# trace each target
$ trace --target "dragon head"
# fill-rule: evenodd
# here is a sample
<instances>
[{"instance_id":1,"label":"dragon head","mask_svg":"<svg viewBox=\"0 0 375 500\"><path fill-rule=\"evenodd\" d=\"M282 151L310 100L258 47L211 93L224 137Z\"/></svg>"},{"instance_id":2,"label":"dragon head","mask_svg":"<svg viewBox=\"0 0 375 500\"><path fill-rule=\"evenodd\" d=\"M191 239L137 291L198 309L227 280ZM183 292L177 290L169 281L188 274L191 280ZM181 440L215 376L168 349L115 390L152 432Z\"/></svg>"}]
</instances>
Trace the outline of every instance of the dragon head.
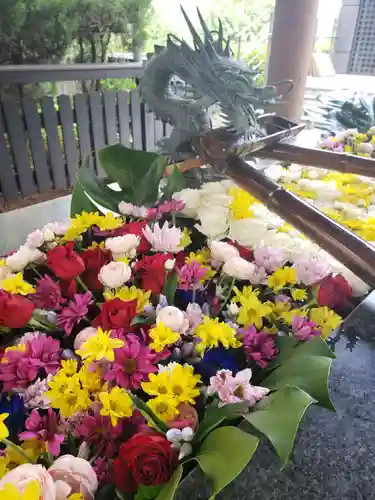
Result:
<instances>
[{"instance_id":1,"label":"dragon head","mask_svg":"<svg viewBox=\"0 0 375 500\"><path fill-rule=\"evenodd\" d=\"M229 40L224 37L222 22L219 19L217 31L210 31L199 10L197 9L201 27L204 37L199 35L183 8L181 9L193 39L193 48L185 42L172 35L168 36L168 48L174 48L180 55L179 76L191 85L192 96L198 104L202 103L204 107L214 104L219 104L224 125L239 133L257 129L257 119L255 111L278 97L275 86L258 87L257 82L258 71L256 67L252 67L234 59Z\"/></svg>"}]
</instances>

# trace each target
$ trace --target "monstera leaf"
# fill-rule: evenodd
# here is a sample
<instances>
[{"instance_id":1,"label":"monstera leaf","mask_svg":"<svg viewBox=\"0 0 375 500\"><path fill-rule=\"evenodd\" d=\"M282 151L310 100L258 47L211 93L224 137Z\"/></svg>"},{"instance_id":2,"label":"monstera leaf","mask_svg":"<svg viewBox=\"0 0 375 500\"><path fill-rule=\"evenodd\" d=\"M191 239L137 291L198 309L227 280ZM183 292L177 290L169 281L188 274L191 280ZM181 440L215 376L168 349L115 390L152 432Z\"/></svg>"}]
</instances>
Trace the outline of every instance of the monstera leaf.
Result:
<instances>
[{"instance_id":1,"label":"monstera leaf","mask_svg":"<svg viewBox=\"0 0 375 500\"><path fill-rule=\"evenodd\" d=\"M96 210L95 204L114 212L118 211L118 202L125 201L140 206L152 206L157 201L159 194L159 186L169 159L158 154L133 150L119 144L105 148L98 152L100 163L107 176L105 180L98 179L89 168L87 159L83 164L78 175L76 187L73 194L72 205L72 216L83 211L81 210L93 209L92 204ZM120 191L111 189L110 184L117 184Z\"/></svg>"}]
</instances>

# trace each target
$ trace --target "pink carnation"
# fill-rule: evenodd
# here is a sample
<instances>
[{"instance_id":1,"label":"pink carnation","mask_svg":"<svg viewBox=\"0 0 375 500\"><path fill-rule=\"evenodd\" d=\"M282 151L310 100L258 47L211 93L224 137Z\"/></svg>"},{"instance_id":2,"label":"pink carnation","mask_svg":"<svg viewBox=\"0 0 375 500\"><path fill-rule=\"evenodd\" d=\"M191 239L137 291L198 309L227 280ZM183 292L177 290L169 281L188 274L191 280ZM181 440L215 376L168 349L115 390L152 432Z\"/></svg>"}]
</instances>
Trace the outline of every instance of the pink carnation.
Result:
<instances>
[{"instance_id":1,"label":"pink carnation","mask_svg":"<svg viewBox=\"0 0 375 500\"><path fill-rule=\"evenodd\" d=\"M261 332L257 332L256 328L252 325L245 330L241 330L240 334L243 339L243 345L248 360L253 361L262 368L266 368L271 360L275 359L278 353L273 337L271 335Z\"/></svg>"},{"instance_id":2,"label":"pink carnation","mask_svg":"<svg viewBox=\"0 0 375 500\"><path fill-rule=\"evenodd\" d=\"M193 262L186 264L180 269L179 274L179 281L178 288L184 290L190 290L197 289L200 285L202 280L205 276L209 268L202 266L198 261L193 261Z\"/></svg>"},{"instance_id":3,"label":"pink carnation","mask_svg":"<svg viewBox=\"0 0 375 500\"><path fill-rule=\"evenodd\" d=\"M284 265L287 261L287 258L283 249L279 248L272 247L266 246L260 246L254 250L254 260L257 265L264 268L269 272L273 272Z\"/></svg>"},{"instance_id":4,"label":"pink carnation","mask_svg":"<svg viewBox=\"0 0 375 500\"><path fill-rule=\"evenodd\" d=\"M38 337L28 341L24 344L25 350L7 350L0 365L0 379L4 384L3 391L6 392L13 389L20 388L27 388L30 382L34 381L37 377L40 370L44 370L45 374L55 374L60 367L61 353L60 345L59 341L43 334Z\"/></svg>"},{"instance_id":5,"label":"pink carnation","mask_svg":"<svg viewBox=\"0 0 375 500\"><path fill-rule=\"evenodd\" d=\"M321 336L321 331L316 329L317 324L313 322L304 317L294 316L292 323L292 329L294 333L296 338L301 341L307 341L316 336Z\"/></svg>"},{"instance_id":6,"label":"pink carnation","mask_svg":"<svg viewBox=\"0 0 375 500\"><path fill-rule=\"evenodd\" d=\"M329 275L331 271L328 265L324 262L319 260L313 259L305 259L305 258L298 261L294 266L296 270L297 279L297 283L305 285L310 286L317 283L321 281Z\"/></svg>"},{"instance_id":7,"label":"pink carnation","mask_svg":"<svg viewBox=\"0 0 375 500\"><path fill-rule=\"evenodd\" d=\"M43 441L46 445L47 449L52 455L57 456L60 454L60 446L64 439L64 434L58 434L58 422L56 413L49 407L47 415L41 416L37 410L33 410L25 422L25 426L27 430L19 435L20 440L26 440L37 439Z\"/></svg>"}]
</instances>

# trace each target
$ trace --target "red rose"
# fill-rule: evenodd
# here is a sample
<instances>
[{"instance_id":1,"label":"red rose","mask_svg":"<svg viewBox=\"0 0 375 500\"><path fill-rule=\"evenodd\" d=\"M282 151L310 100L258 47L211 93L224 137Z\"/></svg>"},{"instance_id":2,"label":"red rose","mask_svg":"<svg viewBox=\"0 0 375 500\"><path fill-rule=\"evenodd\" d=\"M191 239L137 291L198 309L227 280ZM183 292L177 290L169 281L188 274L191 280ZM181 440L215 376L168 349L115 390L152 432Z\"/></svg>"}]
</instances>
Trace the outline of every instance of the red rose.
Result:
<instances>
[{"instance_id":1,"label":"red rose","mask_svg":"<svg viewBox=\"0 0 375 500\"><path fill-rule=\"evenodd\" d=\"M100 327L105 330L120 329L130 330L130 326L132 319L137 315L137 300L129 301L122 301L121 299L115 298L116 299L109 300L104 303L101 309L101 313L94 319L93 324L94 327Z\"/></svg>"},{"instance_id":2,"label":"red rose","mask_svg":"<svg viewBox=\"0 0 375 500\"><path fill-rule=\"evenodd\" d=\"M4 326L10 328L22 328L27 324L31 317L35 307L32 301L20 295L15 295L0 291L0 326Z\"/></svg>"},{"instance_id":3,"label":"red rose","mask_svg":"<svg viewBox=\"0 0 375 500\"><path fill-rule=\"evenodd\" d=\"M154 293L162 293L165 283L166 271L164 266L166 261L174 258L172 254L156 254L152 256L145 256L139 261L138 261L134 267L134 272L140 277L143 290L150 290Z\"/></svg>"},{"instance_id":4,"label":"red rose","mask_svg":"<svg viewBox=\"0 0 375 500\"><path fill-rule=\"evenodd\" d=\"M178 464L176 452L172 449L171 444L164 435L151 431L136 434L121 446L119 456L114 462L115 482L118 488L125 492L134 493L138 490L138 485L150 486L154 486L167 483Z\"/></svg>"},{"instance_id":5,"label":"red rose","mask_svg":"<svg viewBox=\"0 0 375 500\"><path fill-rule=\"evenodd\" d=\"M102 267L112 261L112 251L104 249L97 247L94 249L89 249L84 251L81 256L84 262L85 266L85 270L82 276L84 283L92 290L99 290L103 287L98 278L98 275Z\"/></svg>"},{"instance_id":6,"label":"red rose","mask_svg":"<svg viewBox=\"0 0 375 500\"><path fill-rule=\"evenodd\" d=\"M134 222L126 224L115 230L113 234L115 236L123 236L129 234L133 234L140 237L140 243L137 249L139 253L147 253L151 248L150 244L143 234L143 230L147 225L147 221L137 221L139 222Z\"/></svg>"},{"instance_id":7,"label":"red rose","mask_svg":"<svg viewBox=\"0 0 375 500\"><path fill-rule=\"evenodd\" d=\"M320 306L326 306L330 308L340 307L344 307L350 305L348 298L352 296L352 290L350 286L346 280L342 275L338 275L334 277L332 276L328 277L321 282L320 287L317 294L317 299Z\"/></svg>"},{"instance_id":8,"label":"red rose","mask_svg":"<svg viewBox=\"0 0 375 500\"><path fill-rule=\"evenodd\" d=\"M85 269L85 264L81 257L74 251L72 241L65 246L58 246L48 251L47 257L47 265L56 276L64 280L69 281L82 274Z\"/></svg>"},{"instance_id":9,"label":"red rose","mask_svg":"<svg viewBox=\"0 0 375 500\"><path fill-rule=\"evenodd\" d=\"M65 281L61 280L60 283L60 287L62 295L67 298L72 299L74 298L74 296L78 291L77 282L74 280L69 281Z\"/></svg>"}]
</instances>

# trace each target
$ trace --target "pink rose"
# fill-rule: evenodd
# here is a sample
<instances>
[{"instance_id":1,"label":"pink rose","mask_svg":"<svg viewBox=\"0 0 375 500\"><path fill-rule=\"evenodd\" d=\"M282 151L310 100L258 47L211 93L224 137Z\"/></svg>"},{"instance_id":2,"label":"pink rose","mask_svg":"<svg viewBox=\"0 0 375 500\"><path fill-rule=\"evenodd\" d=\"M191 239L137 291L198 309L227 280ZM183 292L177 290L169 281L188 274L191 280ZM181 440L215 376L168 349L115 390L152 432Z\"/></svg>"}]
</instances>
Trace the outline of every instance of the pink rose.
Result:
<instances>
[{"instance_id":1,"label":"pink rose","mask_svg":"<svg viewBox=\"0 0 375 500\"><path fill-rule=\"evenodd\" d=\"M82 493L84 500L93 500L96 491L98 487L98 482L96 474L89 462L81 458L78 458L71 455L64 455L56 460L49 469L48 471L54 480L56 485L56 489L57 493L56 500L64 500L70 495L77 493Z\"/></svg>"},{"instance_id":2,"label":"pink rose","mask_svg":"<svg viewBox=\"0 0 375 500\"><path fill-rule=\"evenodd\" d=\"M40 492L42 500L58 500L56 493L56 488L53 479L47 470L41 465L27 464L23 464L8 472L0 481L0 492L6 484L11 484L17 487L22 494L27 485L31 482L36 480L40 487Z\"/></svg>"}]
</instances>

